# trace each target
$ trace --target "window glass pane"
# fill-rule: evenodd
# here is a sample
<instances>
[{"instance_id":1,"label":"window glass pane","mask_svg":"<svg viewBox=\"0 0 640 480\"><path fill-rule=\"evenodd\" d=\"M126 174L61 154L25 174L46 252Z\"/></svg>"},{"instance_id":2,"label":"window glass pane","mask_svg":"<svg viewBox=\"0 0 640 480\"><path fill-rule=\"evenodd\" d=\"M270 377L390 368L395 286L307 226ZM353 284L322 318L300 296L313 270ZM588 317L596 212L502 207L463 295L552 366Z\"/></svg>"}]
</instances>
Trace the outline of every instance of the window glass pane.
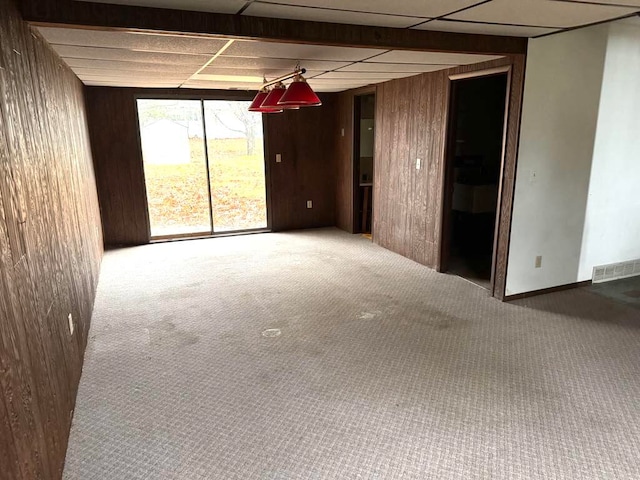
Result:
<instances>
[{"instance_id":1,"label":"window glass pane","mask_svg":"<svg viewBox=\"0 0 640 480\"><path fill-rule=\"evenodd\" d=\"M214 232L267 228L267 218L265 170L262 114L247 111L251 102L239 101L208 101L204 101L211 184Z\"/></svg>"},{"instance_id":2,"label":"window glass pane","mask_svg":"<svg viewBox=\"0 0 640 480\"><path fill-rule=\"evenodd\" d=\"M198 100L151 100L141 99L137 101L146 186L152 237L206 233L211 233L210 216L201 104Z\"/></svg>"}]
</instances>

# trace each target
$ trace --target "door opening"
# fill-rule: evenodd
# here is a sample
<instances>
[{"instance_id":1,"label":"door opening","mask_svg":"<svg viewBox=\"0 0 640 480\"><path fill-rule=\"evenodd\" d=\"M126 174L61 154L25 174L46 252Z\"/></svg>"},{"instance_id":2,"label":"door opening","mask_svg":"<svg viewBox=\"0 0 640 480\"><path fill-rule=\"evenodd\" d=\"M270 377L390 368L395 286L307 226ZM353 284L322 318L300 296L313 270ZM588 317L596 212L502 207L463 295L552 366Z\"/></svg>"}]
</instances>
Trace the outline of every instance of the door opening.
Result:
<instances>
[{"instance_id":1,"label":"door opening","mask_svg":"<svg viewBox=\"0 0 640 480\"><path fill-rule=\"evenodd\" d=\"M354 209L354 233L360 233L371 236L372 231L374 164L375 128L375 93L354 96L354 153L353 157L354 165L354 197L353 201Z\"/></svg>"},{"instance_id":2,"label":"door opening","mask_svg":"<svg viewBox=\"0 0 640 480\"><path fill-rule=\"evenodd\" d=\"M267 215L266 186L262 119L261 114L246 111L250 102L221 100L139 99L137 103L150 226L150 235L152 240L267 229Z\"/></svg>"},{"instance_id":3,"label":"door opening","mask_svg":"<svg viewBox=\"0 0 640 480\"><path fill-rule=\"evenodd\" d=\"M495 254L495 236L497 217L499 210L498 201L501 181L505 128L505 111L509 74L503 73L489 76L452 80L447 147L441 265L441 270L456 274L492 291Z\"/></svg>"}]
</instances>

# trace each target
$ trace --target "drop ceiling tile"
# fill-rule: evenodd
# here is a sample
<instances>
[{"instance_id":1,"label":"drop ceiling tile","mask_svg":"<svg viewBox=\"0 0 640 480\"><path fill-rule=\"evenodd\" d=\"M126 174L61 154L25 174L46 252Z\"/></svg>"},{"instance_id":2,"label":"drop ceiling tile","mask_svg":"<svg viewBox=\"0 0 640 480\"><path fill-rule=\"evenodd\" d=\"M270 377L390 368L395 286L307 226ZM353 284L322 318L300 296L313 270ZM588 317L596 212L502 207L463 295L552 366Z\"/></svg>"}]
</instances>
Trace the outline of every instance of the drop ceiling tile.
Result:
<instances>
[{"instance_id":1,"label":"drop ceiling tile","mask_svg":"<svg viewBox=\"0 0 640 480\"><path fill-rule=\"evenodd\" d=\"M582 3L588 3L603 4L623 6L636 7L640 8L640 0L562 0L567 2Z\"/></svg>"},{"instance_id":2,"label":"drop ceiling tile","mask_svg":"<svg viewBox=\"0 0 640 480\"><path fill-rule=\"evenodd\" d=\"M398 50L394 50L366 61L368 63L403 63L422 64L445 65L461 65L478 63L503 58L499 56L449 53Z\"/></svg>"},{"instance_id":3,"label":"drop ceiling tile","mask_svg":"<svg viewBox=\"0 0 640 480\"><path fill-rule=\"evenodd\" d=\"M230 47L225 50L224 55L228 56L262 58L283 58L295 60L303 59L342 61L358 61L386 51L378 49L358 48L303 44L251 41L246 40L237 40Z\"/></svg>"},{"instance_id":4,"label":"drop ceiling tile","mask_svg":"<svg viewBox=\"0 0 640 480\"><path fill-rule=\"evenodd\" d=\"M139 88L177 88L181 85L176 82L160 82L156 83L142 82L130 81L119 79L108 81L95 80L89 79L81 80L84 84L88 86L122 87Z\"/></svg>"},{"instance_id":5,"label":"drop ceiling tile","mask_svg":"<svg viewBox=\"0 0 640 480\"><path fill-rule=\"evenodd\" d=\"M378 13L431 18L441 16L478 3L481 0L402 0L398 1L380 0L297 0L269 0L264 3L277 4L294 4L301 7L316 7L363 12ZM255 3L263 3L259 0Z\"/></svg>"},{"instance_id":6,"label":"drop ceiling tile","mask_svg":"<svg viewBox=\"0 0 640 480\"><path fill-rule=\"evenodd\" d=\"M275 18L351 24L388 27L401 28L405 28L427 20L426 18L357 12L320 8L306 8L301 6L269 4L261 3L253 3L245 10L244 15Z\"/></svg>"},{"instance_id":7,"label":"drop ceiling tile","mask_svg":"<svg viewBox=\"0 0 640 480\"><path fill-rule=\"evenodd\" d=\"M544 28L528 26L520 26L502 25L481 23L461 22L453 21L435 20L414 28L416 29L462 33L509 36L532 37L558 31L558 29L552 28Z\"/></svg>"},{"instance_id":8,"label":"drop ceiling tile","mask_svg":"<svg viewBox=\"0 0 640 480\"><path fill-rule=\"evenodd\" d=\"M214 74L197 74L190 79L193 81L208 81L227 82L231 84L239 83L246 84L250 84L255 86L255 88L259 88L262 84L263 80L261 76L244 74L246 75L236 75Z\"/></svg>"},{"instance_id":9,"label":"drop ceiling tile","mask_svg":"<svg viewBox=\"0 0 640 480\"><path fill-rule=\"evenodd\" d=\"M309 80L308 82L312 88L316 91L321 92L334 91L343 91L362 87L381 82L373 82L365 80L357 82L351 82L336 80Z\"/></svg>"},{"instance_id":10,"label":"drop ceiling tile","mask_svg":"<svg viewBox=\"0 0 640 480\"><path fill-rule=\"evenodd\" d=\"M138 51L189 54L198 54L212 56L227 43L227 39L210 38L175 35L141 34L126 32L41 27L38 29L49 43L60 45L72 45L90 47L114 48Z\"/></svg>"},{"instance_id":11,"label":"drop ceiling tile","mask_svg":"<svg viewBox=\"0 0 640 480\"><path fill-rule=\"evenodd\" d=\"M450 64L440 65L400 63L374 63L357 63L346 66L337 70L340 72L410 72L417 73L430 72L449 68L453 68Z\"/></svg>"},{"instance_id":12,"label":"drop ceiling tile","mask_svg":"<svg viewBox=\"0 0 640 480\"><path fill-rule=\"evenodd\" d=\"M76 75L82 78L85 77L100 77L104 78L111 77L116 78L149 79L158 80L167 79L185 81L189 79L193 73L177 74L173 72L146 72L127 70L106 70L102 69L80 68L77 67L72 69Z\"/></svg>"},{"instance_id":13,"label":"drop ceiling tile","mask_svg":"<svg viewBox=\"0 0 640 480\"><path fill-rule=\"evenodd\" d=\"M190 75L196 72L199 66L180 65L174 65L163 63L156 64L152 63L124 62L119 61L86 59L64 58L65 63L73 69L80 68L84 68L100 70L120 71L118 70L144 72L167 72L180 74L186 74Z\"/></svg>"},{"instance_id":14,"label":"drop ceiling tile","mask_svg":"<svg viewBox=\"0 0 640 480\"><path fill-rule=\"evenodd\" d=\"M161 8L210 12L236 14L245 4L246 0L217 0L213 1L209 0L79 0L82 1L89 1L93 3L103 3Z\"/></svg>"},{"instance_id":15,"label":"drop ceiling tile","mask_svg":"<svg viewBox=\"0 0 640 480\"><path fill-rule=\"evenodd\" d=\"M181 84L187 81L189 77L176 77L171 75L161 76L148 76L136 74L120 74L116 72L113 72L109 74L94 74L90 73L82 74L77 74L81 80L108 81L114 81L144 83L152 84L159 83L172 83Z\"/></svg>"},{"instance_id":16,"label":"drop ceiling tile","mask_svg":"<svg viewBox=\"0 0 640 480\"><path fill-rule=\"evenodd\" d=\"M370 82L379 82L397 78L401 78L420 74L413 72L361 72L339 71L335 72L329 72L313 77L315 79L338 79L367 80Z\"/></svg>"},{"instance_id":17,"label":"drop ceiling tile","mask_svg":"<svg viewBox=\"0 0 640 480\"><path fill-rule=\"evenodd\" d=\"M507 24L526 25L561 28L578 26L616 18L633 13L638 8L629 8L580 3L549 0L494 0L470 9L447 17L448 19Z\"/></svg>"},{"instance_id":18,"label":"drop ceiling tile","mask_svg":"<svg viewBox=\"0 0 640 480\"><path fill-rule=\"evenodd\" d=\"M277 69L256 69L234 68L220 68L212 64L211 66L207 67L199 73L206 75L222 75L251 76L270 79L276 78L292 72L293 68ZM305 76L312 76L322 73L326 70L307 70Z\"/></svg>"},{"instance_id":19,"label":"drop ceiling tile","mask_svg":"<svg viewBox=\"0 0 640 480\"><path fill-rule=\"evenodd\" d=\"M301 58L300 59L280 58L264 58L236 57L221 55L212 62L211 66L218 68L238 68L261 69L284 69L290 71L294 69L299 59L302 67L311 70L320 70L324 71L336 69L350 64L351 62L309 60Z\"/></svg>"},{"instance_id":20,"label":"drop ceiling tile","mask_svg":"<svg viewBox=\"0 0 640 480\"><path fill-rule=\"evenodd\" d=\"M256 92L259 85L252 83L231 82L217 81L191 80L183 85L182 88L209 89L232 90L239 90Z\"/></svg>"},{"instance_id":21,"label":"drop ceiling tile","mask_svg":"<svg viewBox=\"0 0 640 480\"><path fill-rule=\"evenodd\" d=\"M201 55L188 55L156 53L131 51L107 48L90 47L59 45L53 45L54 49L64 59L69 58L135 62L142 63L151 63L155 64L164 63L174 65L180 65L201 66L210 60L211 56Z\"/></svg>"}]
</instances>

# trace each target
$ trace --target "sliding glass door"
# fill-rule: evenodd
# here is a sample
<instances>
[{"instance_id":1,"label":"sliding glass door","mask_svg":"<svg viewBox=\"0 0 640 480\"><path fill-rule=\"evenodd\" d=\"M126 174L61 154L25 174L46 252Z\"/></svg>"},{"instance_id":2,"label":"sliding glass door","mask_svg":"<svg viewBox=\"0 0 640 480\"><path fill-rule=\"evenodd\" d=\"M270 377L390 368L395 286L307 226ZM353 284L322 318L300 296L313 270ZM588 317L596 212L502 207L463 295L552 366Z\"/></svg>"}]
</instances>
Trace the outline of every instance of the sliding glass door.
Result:
<instances>
[{"instance_id":1,"label":"sliding glass door","mask_svg":"<svg viewBox=\"0 0 640 480\"><path fill-rule=\"evenodd\" d=\"M262 119L260 114L246 111L250 102L214 100L169 100L139 99L138 106L142 151L152 239L205 235L267 228L267 211Z\"/></svg>"}]
</instances>

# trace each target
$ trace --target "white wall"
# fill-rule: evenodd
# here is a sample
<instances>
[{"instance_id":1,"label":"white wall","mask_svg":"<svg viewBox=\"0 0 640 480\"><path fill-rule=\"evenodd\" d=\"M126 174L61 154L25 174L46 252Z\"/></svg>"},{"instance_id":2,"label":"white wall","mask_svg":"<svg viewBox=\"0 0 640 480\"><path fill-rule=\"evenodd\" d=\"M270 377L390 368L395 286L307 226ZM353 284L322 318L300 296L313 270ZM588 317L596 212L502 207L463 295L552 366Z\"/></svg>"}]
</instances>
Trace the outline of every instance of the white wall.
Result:
<instances>
[{"instance_id":1,"label":"white wall","mask_svg":"<svg viewBox=\"0 0 640 480\"><path fill-rule=\"evenodd\" d=\"M587 208L578 281L591 279L593 267L601 265L636 259L640 259L640 20L636 19L611 24L604 69L604 73Z\"/></svg>"},{"instance_id":2,"label":"white wall","mask_svg":"<svg viewBox=\"0 0 640 480\"><path fill-rule=\"evenodd\" d=\"M509 295L577 282L591 167L606 49L608 29L606 25L573 31L530 41L526 69L525 85L506 290ZM535 258L542 255L542 268L535 268Z\"/></svg>"}]
</instances>

